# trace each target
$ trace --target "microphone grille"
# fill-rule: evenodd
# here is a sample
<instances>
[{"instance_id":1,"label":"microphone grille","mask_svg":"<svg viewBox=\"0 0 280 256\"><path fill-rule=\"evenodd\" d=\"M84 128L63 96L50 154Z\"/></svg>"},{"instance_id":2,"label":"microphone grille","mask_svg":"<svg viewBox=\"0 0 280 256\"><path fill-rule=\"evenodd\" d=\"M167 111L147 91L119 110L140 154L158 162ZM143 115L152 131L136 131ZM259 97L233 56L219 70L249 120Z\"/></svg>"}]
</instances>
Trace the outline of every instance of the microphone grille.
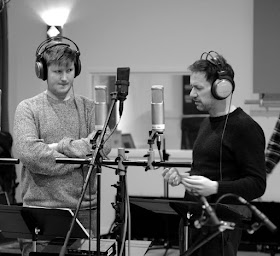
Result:
<instances>
[{"instance_id":1,"label":"microphone grille","mask_svg":"<svg viewBox=\"0 0 280 256\"><path fill-rule=\"evenodd\" d=\"M103 85L96 85L95 88L95 102L98 103L106 103L107 101L107 86Z\"/></svg>"},{"instance_id":2,"label":"microphone grille","mask_svg":"<svg viewBox=\"0 0 280 256\"><path fill-rule=\"evenodd\" d=\"M153 85L151 89L152 89L152 103L163 103L164 98L163 93L164 95L164 87L161 85Z\"/></svg>"}]
</instances>

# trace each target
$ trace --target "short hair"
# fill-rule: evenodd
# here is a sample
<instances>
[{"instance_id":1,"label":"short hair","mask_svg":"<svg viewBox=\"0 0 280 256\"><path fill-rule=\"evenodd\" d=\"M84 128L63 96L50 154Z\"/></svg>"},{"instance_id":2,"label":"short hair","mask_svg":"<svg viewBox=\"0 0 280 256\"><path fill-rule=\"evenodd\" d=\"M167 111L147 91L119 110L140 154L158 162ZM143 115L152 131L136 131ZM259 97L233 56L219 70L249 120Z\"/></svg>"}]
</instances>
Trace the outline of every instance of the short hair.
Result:
<instances>
[{"instance_id":1,"label":"short hair","mask_svg":"<svg viewBox=\"0 0 280 256\"><path fill-rule=\"evenodd\" d=\"M76 64L77 51L70 48L69 45L61 43L62 42L56 41L51 41L51 42L47 44L42 55L44 59L47 66L47 67L53 64L57 64L59 66L68 66L72 64L72 63Z\"/></svg>"},{"instance_id":2,"label":"short hair","mask_svg":"<svg viewBox=\"0 0 280 256\"><path fill-rule=\"evenodd\" d=\"M192 72L201 72L205 73L205 77L207 81L211 84L218 79L218 72L222 70L227 72L227 75L234 80L234 72L231 65L227 63L226 59L222 56L222 55L219 54L215 55L215 58L212 58L211 55L207 55L211 57L207 59L202 58L196 61L191 65L187 68ZM216 63L218 64L213 64Z\"/></svg>"}]
</instances>

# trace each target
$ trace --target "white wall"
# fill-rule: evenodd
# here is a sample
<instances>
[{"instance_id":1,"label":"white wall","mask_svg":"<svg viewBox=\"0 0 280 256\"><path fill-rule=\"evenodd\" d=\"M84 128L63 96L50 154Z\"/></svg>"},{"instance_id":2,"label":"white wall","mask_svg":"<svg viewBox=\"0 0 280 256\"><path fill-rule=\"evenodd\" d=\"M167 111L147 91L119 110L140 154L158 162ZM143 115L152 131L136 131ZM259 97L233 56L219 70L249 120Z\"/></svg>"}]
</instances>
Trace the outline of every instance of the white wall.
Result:
<instances>
[{"instance_id":1,"label":"white wall","mask_svg":"<svg viewBox=\"0 0 280 256\"><path fill-rule=\"evenodd\" d=\"M129 66L132 70L142 68L151 69L155 67L164 69L169 68L185 70L187 66L200 57L201 52L213 49L223 54L233 66L236 72L236 88L234 102L238 105L243 105L245 99L250 98L252 90L252 49L253 27L253 1L208 0L176 0L176 2L167 0L157 0L151 1L147 0L137 1L122 0L117 2L111 1L82 0L74 2L75 4L70 15L69 21L64 27L63 34L74 40L78 45L81 51L82 73L76 80L75 92L88 96L89 90L87 75L88 71L95 67L100 69L110 67ZM35 52L38 46L46 37L46 27L38 14L42 8L61 2L70 2L63 0L47 0L43 1L31 0L22 0L10 2L8 11L9 21L10 71L11 97L10 101L11 105L10 118L12 119L15 107L19 101L40 92L45 84L37 79L34 72Z\"/></svg>"},{"instance_id":2,"label":"white wall","mask_svg":"<svg viewBox=\"0 0 280 256\"><path fill-rule=\"evenodd\" d=\"M8 3L9 35L9 115L11 132L14 113L16 106L22 99L33 96L46 88L44 82L37 79L34 72L35 52L38 46L46 37L46 26L40 18L39 13L46 8L62 4L73 5L68 21L63 30L63 35L72 39L78 44L81 52L82 72L75 82L75 94L90 95L89 74L91 70L124 66L129 66L132 71L144 68L147 70L160 69L186 70L188 66L200 57L201 53L205 51L214 50L224 55L234 69L236 74L235 82L236 86L233 99L234 104L240 106L251 115L253 110L258 110L257 106L244 104L244 100L258 97L252 93L253 81L253 0L174 0L143 0L139 1L133 0L105 1L91 0L15 0ZM278 115L278 109L270 114L260 111L254 117L264 129L267 140L270 136ZM263 199L279 201L277 189L280 172L278 167L268 180L268 187ZM137 91L139 97L150 97L147 91ZM149 112L150 106L143 105L144 110ZM131 189L135 184L129 184ZM159 189L154 185L155 190ZM166 108L171 108L167 104ZM174 137L178 137L177 132ZM17 195L19 199L19 190Z\"/></svg>"}]
</instances>

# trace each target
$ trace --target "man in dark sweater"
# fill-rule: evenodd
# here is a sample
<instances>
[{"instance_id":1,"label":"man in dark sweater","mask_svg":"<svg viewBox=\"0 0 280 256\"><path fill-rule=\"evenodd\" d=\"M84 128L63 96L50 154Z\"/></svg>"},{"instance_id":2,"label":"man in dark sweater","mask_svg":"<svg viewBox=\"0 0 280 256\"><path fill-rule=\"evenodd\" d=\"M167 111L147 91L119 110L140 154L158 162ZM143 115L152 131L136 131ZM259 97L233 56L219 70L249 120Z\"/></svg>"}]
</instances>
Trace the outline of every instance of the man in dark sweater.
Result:
<instances>
[{"instance_id":1,"label":"man in dark sweater","mask_svg":"<svg viewBox=\"0 0 280 256\"><path fill-rule=\"evenodd\" d=\"M191 170L183 174L178 172L176 168L165 169L162 174L164 178L170 185L175 186L180 184L184 185L186 190L185 199L189 201L195 201L200 202L203 197L210 203L215 203L223 195L230 193L244 198L249 201L258 198L264 194L266 187L266 182L265 159L264 153L265 147L265 138L262 128L247 114L242 109L231 104L232 98L232 94L235 88L234 77L234 72L232 68L222 56L214 51L202 54L201 58L189 67L191 73L190 82L192 88L190 95L199 111L206 111L210 114L201 124L193 149L193 161ZM236 228L233 230L226 230L213 238L195 251L192 255L236 256L242 233L242 229ZM200 228L189 227L188 248L195 242L204 239L213 232L213 227L205 225Z\"/></svg>"}]
</instances>

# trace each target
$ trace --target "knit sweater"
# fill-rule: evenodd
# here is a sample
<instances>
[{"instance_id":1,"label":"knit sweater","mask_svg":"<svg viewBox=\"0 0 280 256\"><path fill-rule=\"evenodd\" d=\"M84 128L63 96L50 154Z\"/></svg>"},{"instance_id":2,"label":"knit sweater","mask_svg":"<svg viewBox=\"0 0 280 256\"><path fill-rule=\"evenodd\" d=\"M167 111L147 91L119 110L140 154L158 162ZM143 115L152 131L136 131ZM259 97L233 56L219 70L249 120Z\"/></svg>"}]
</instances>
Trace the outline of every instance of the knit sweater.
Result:
<instances>
[{"instance_id":1,"label":"knit sweater","mask_svg":"<svg viewBox=\"0 0 280 256\"><path fill-rule=\"evenodd\" d=\"M88 170L88 166L80 167L74 164L64 164L56 163L56 158L86 158L92 151L92 146L90 142L96 132L95 129L95 107L93 101L81 96L76 96L64 101L56 100L48 96L45 91L32 98L24 100L18 104L15 114L14 125L14 144L20 160L22 164L21 178L22 198L24 206L37 206L59 208L68 208L75 209L81 195L82 189ZM93 170L90 181L92 192L90 196L89 189L87 189L80 208L87 208L96 206L96 184L95 173ZM109 143L102 148L106 155L111 151ZM51 149L47 144L58 143L57 150Z\"/></svg>"},{"instance_id":2,"label":"knit sweater","mask_svg":"<svg viewBox=\"0 0 280 256\"><path fill-rule=\"evenodd\" d=\"M266 160L266 172L269 174L274 170L275 166L279 163L280 159L280 116L279 116L275 125L273 132L267 145L266 154L265 152Z\"/></svg>"},{"instance_id":3,"label":"knit sweater","mask_svg":"<svg viewBox=\"0 0 280 256\"><path fill-rule=\"evenodd\" d=\"M262 128L248 115L240 108L237 108L236 110L229 114L226 126L225 125L226 116L214 117L207 118L203 121L193 148L193 163L190 171L191 175L201 175L218 182L218 193L208 198L210 202L215 202L222 194L231 193L241 196L247 200L252 200L262 196L265 191L266 185L265 156L264 157L265 143L265 138ZM186 198L190 200L195 199L186 193ZM222 132L225 127L225 132L222 140Z\"/></svg>"}]
</instances>

